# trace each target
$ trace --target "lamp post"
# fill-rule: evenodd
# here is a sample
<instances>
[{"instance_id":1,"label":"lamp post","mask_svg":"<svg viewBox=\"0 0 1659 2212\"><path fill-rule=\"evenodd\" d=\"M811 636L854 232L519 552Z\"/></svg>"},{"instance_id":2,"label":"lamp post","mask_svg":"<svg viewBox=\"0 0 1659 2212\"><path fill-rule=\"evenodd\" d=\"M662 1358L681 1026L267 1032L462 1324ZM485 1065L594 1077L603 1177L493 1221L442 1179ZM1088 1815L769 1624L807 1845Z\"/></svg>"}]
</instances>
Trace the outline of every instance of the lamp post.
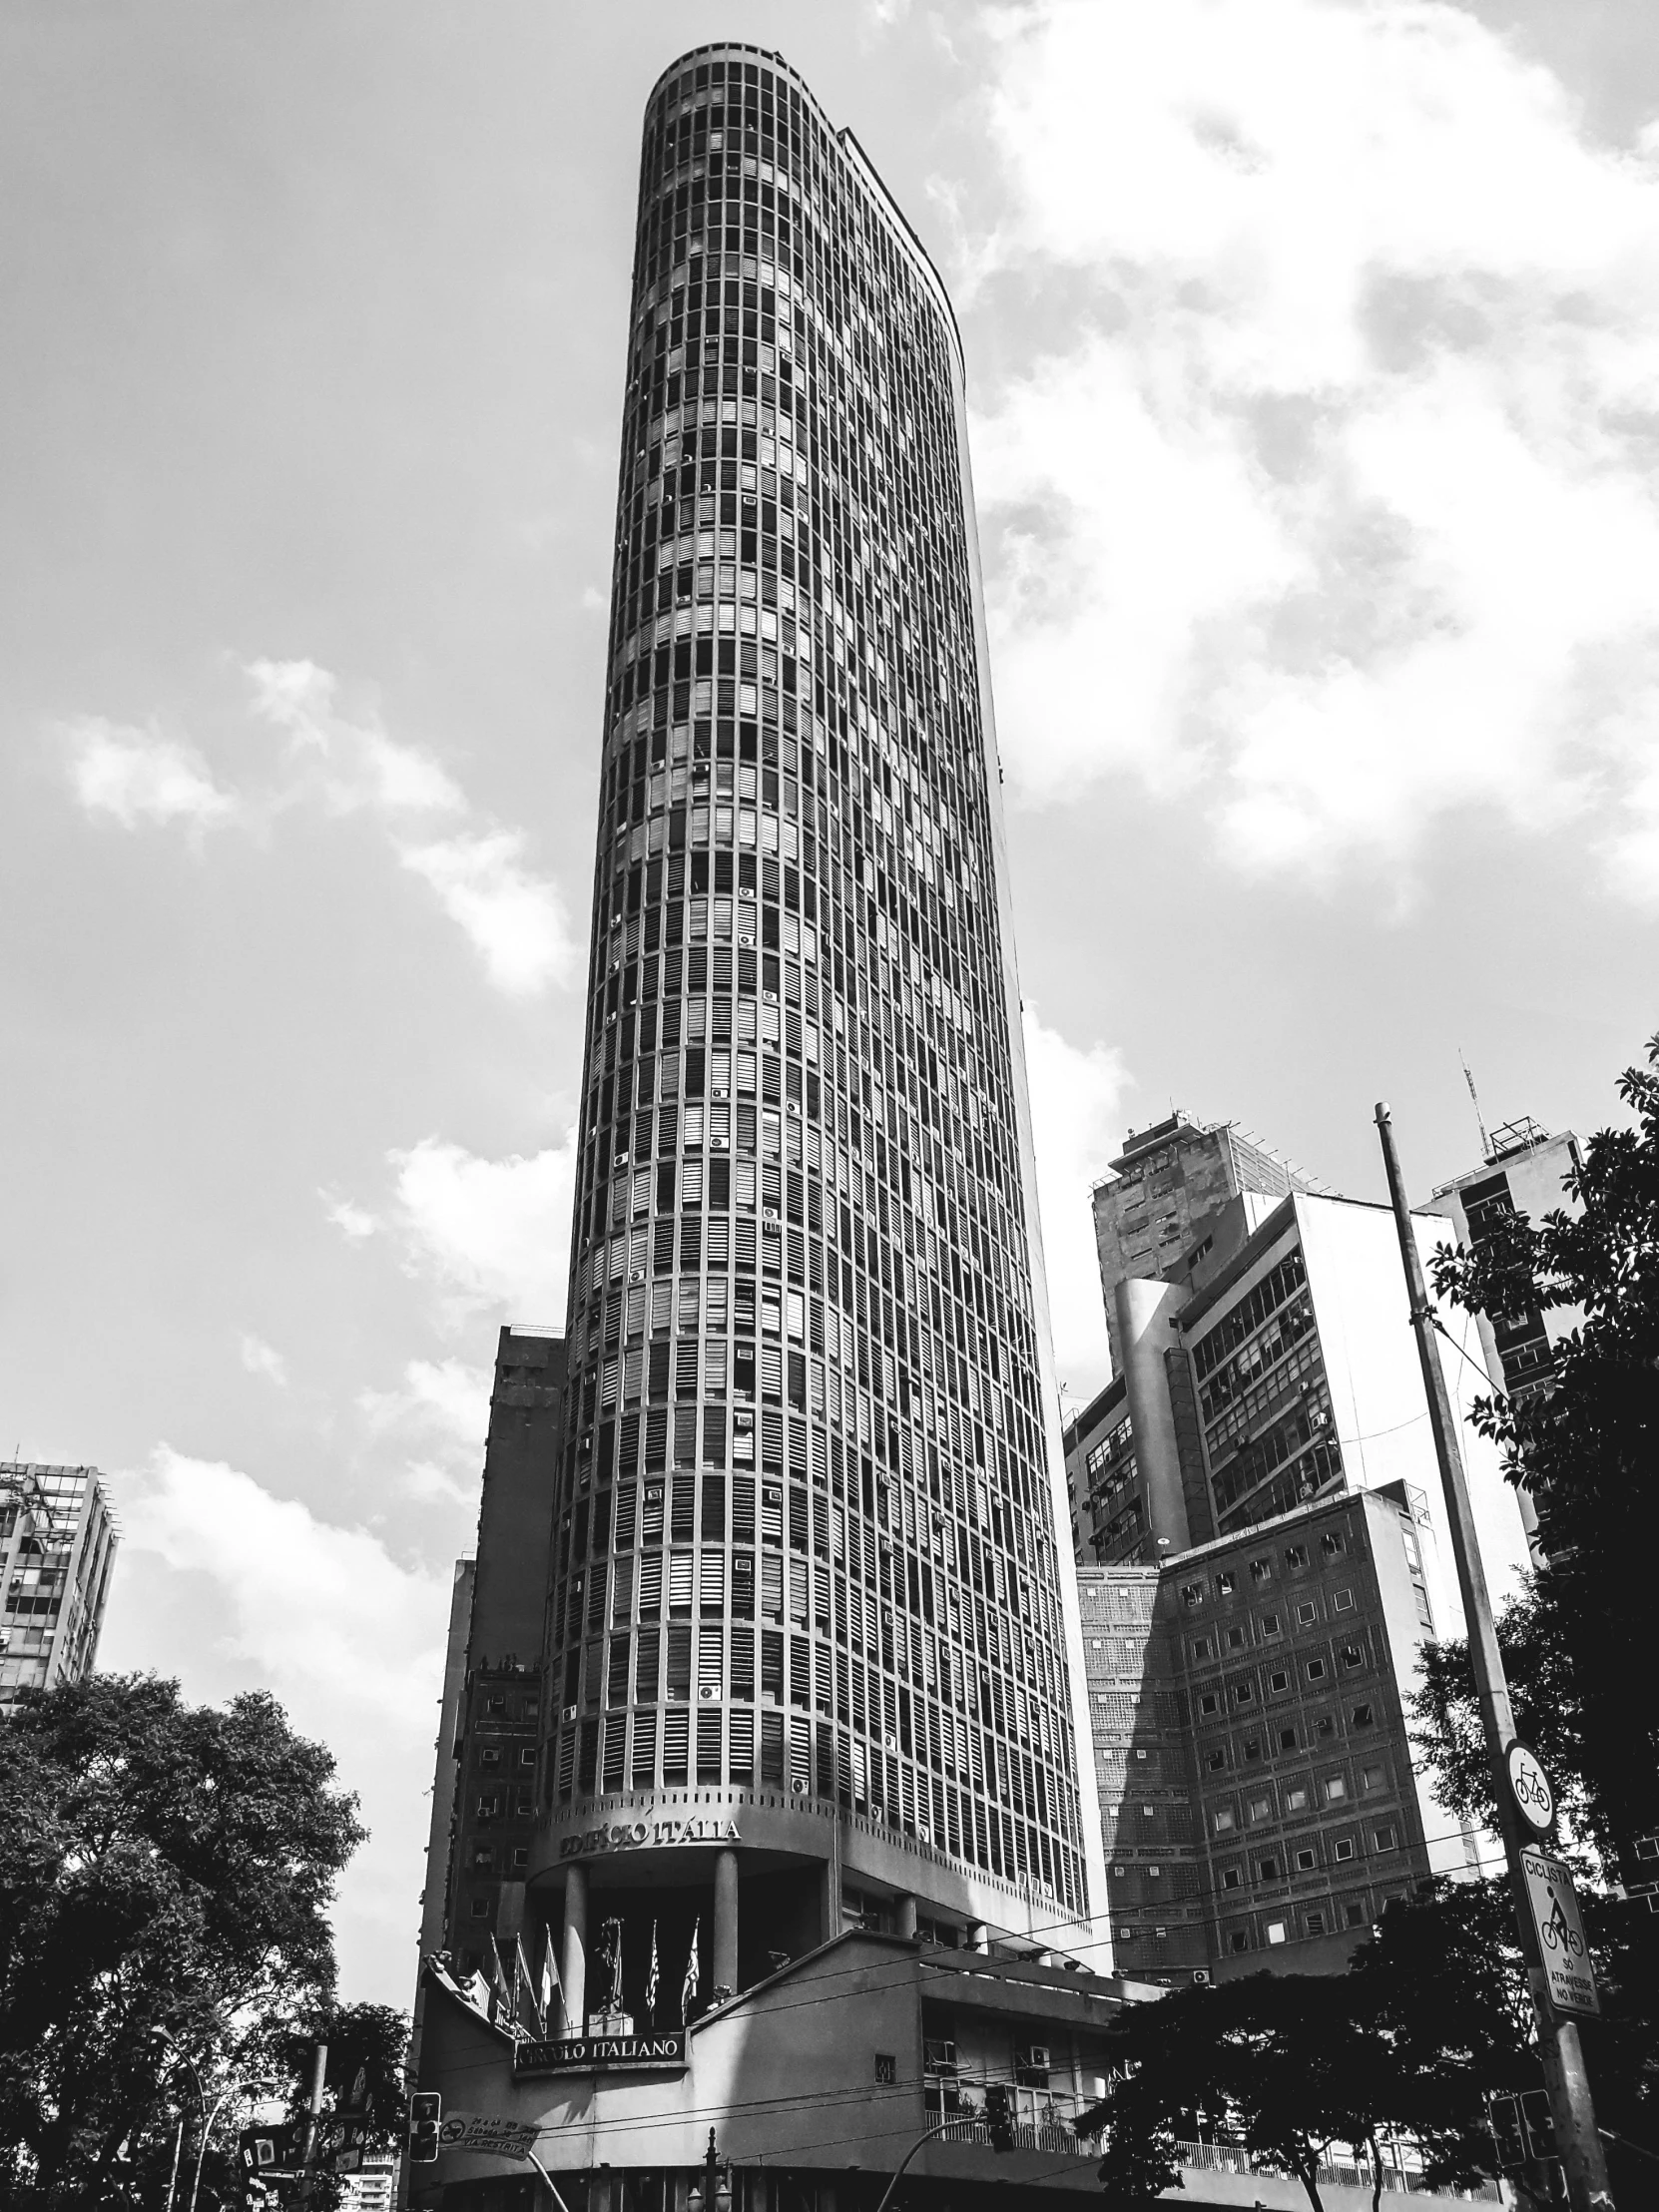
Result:
<instances>
[{"instance_id":1,"label":"lamp post","mask_svg":"<svg viewBox=\"0 0 1659 2212\"><path fill-rule=\"evenodd\" d=\"M221 2095L206 2118L197 2157L188 2208L188 2212L197 2212L197 2204L207 2148L221 2112L232 2098L253 2091L269 2091L274 2085L260 2079L229 2085Z\"/></svg>"},{"instance_id":2,"label":"lamp post","mask_svg":"<svg viewBox=\"0 0 1659 2212\"><path fill-rule=\"evenodd\" d=\"M168 2045L171 2054L168 2065L182 2064L189 2068L205 2118L207 2103L199 2073L192 2059L178 2044L168 2029L158 2026L152 2032L152 2039L161 2039ZM177 2127L165 2212L173 2212L182 2154L186 2116L181 2109ZM167 2068L163 2068L164 2079Z\"/></svg>"}]
</instances>

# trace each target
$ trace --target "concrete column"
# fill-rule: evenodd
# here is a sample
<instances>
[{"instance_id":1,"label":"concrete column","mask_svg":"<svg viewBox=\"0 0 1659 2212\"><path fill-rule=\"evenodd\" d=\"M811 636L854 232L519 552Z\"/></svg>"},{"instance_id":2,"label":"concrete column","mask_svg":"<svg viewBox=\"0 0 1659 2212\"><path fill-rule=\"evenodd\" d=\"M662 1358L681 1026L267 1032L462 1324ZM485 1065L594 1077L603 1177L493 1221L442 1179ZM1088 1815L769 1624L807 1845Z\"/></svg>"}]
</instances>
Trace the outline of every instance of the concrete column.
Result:
<instances>
[{"instance_id":1,"label":"concrete column","mask_svg":"<svg viewBox=\"0 0 1659 2212\"><path fill-rule=\"evenodd\" d=\"M896 1933L901 1938L914 1939L917 1928L917 1909L915 1897L901 1894L895 1901Z\"/></svg>"},{"instance_id":2,"label":"concrete column","mask_svg":"<svg viewBox=\"0 0 1659 2212\"><path fill-rule=\"evenodd\" d=\"M586 1974L588 1886L587 1869L573 1864L566 1876L563 1944L561 1971L564 1993L566 2034L580 2036L586 2032L585 1978Z\"/></svg>"},{"instance_id":3,"label":"concrete column","mask_svg":"<svg viewBox=\"0 0 1659 2212\"><path fill-rule=\"evenodd\" d=\"M1190 1548L1191 1538L1164 1354L1177 1340L1173 1324L1188 1296L1185 1285L1130 1278L1117 1284L1114 1296L1122 1349L1127 1397L1133 1424L1136 1456L1145 1484L1149 1529L1152 1537L1167 1539L1176 1552Z\"/></svg>"},{"instance_id":4,"label":"concrete column","mask_svg":"<svg viewBox=\"0 0 1659 2212\"><path fill-rule=\"evenodd\" d=\"M737 1992L739 1977L739 1875L737 1854L729 1849L716 1854L712 1981L715 1987Z\"/></svg>"}]
</instances>

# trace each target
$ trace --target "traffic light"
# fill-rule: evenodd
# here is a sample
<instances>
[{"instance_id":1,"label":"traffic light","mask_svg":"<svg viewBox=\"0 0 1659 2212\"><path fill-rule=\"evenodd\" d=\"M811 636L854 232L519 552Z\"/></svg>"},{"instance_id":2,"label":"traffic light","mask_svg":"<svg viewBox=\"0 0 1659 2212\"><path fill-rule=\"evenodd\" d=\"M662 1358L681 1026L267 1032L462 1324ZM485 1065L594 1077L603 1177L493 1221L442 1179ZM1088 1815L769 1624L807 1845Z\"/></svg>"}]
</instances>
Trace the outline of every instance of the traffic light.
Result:
<instances>
[{"instance_id":1,"label":"traffic light","mask_svg":"<svg viewBox=\"0 0 1659 2212\"><path fill-rule=\"evenodd\" d=\"M1011 2151L1015 2147L1013 2102L1010 2088L1002 2083L987 2084L985 2114L991 2146L998 2153Z\"/></svg>"},{"instance_id":2,"label":"traffic light","mask_svg":"<svg viewBox=\"0 0 1659 2212\"><path fill-rule=\"evenodd\" d=\"M435 2092L415 2092L409 2098L409 2149L411 2162L435 2162L439 2154L439 2130L442 2106L440 2093Z\"/></svg>"},{"instance_id":3,"label":"traffic light","mask_svg":"<svg viewBox=\"0 0 1659 2212\"><path fill-rule=\"evenodd\" d=\"M1511 2173L1558 2156L1546 2091L1537 2089L1509 2095L1488 2096L1489 2120L1501 2170Z\"/></svg>"}]
</instances>

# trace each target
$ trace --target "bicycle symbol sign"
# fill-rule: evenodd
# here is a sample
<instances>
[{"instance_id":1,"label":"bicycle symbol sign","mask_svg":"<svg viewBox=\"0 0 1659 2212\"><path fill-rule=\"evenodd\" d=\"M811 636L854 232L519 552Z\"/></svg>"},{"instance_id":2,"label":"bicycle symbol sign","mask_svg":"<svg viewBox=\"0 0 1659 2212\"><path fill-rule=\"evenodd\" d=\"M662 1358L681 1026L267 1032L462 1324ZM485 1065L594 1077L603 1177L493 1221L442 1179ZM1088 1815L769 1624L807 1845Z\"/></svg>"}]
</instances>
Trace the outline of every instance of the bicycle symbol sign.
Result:
<instances>
[{"instance_id":1,"label":"bicycle symbol sign","mask_svg":"<svg viewBox=\"0 0 1659 2212\"><path fill-rule=\"evenodd\" d=\"M1513 1797L1524 1821L1539 1836L1547 1835L1553 1823L1555 1810L1552 1790L1540 1762L1530 1748L1517 1740L1510 1743L1505 1754L1506 1769Z\"/></svg>"},{"instance_id":2,"label":"bicycle symbol sign","mask_svg":"<svg viewBox=\"0 0 1659 2212\"><path fill-rule=\"evenodd\" d=\"M1525 1887L1552 2002L1561 2010L1594 2014L1600 2008L1577 1900L1569 1869L1560 1862L1529 1850L1520 1855Z\"/></svg>"}]
</instances>

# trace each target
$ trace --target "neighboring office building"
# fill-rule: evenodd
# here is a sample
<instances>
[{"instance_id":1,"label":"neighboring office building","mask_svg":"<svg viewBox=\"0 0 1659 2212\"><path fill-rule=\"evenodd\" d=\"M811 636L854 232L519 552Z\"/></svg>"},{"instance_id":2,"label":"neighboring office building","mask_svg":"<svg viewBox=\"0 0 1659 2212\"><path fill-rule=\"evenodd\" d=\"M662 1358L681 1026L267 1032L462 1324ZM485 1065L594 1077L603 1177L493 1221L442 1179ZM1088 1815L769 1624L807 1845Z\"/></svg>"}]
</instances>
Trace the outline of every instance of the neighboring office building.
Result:
<instances>
[{"instance_id":1,"label":"neighboring office building","mask_svg":"<svg viewBox=\"0 0 1659 2212\"><path fill-rule=\"evenodd\" d=\"M535 1818L535 1782L542 1709L541 1653L551 1552L552 1506L562 1424L565 1350L562 1337L508 1326L499 1335L482 1475L476 1558L456 1561L442 1688L418 1957L446 1956L459 1979L496 1983L496 1959L510 1983ZM426 2003L425 1977L418 1966L408 2069L418 2069Z\"/></svg>"},{"instance_id":2,"label":"neighboring office building","mask_svg":"<svg viewBox=\"0 0 1659 2212\"><path fill-rule=\"evenodd\" d=\"M1111 1173L1092 1188L1092 1212L1114 1374L1123 1370L1122 1329L1115 1292L1123 1281L1191 1282L1196 1268L1221 1245L1235 1250L1279 1201L1294 1191L1320 1191L1325 1188L1233 1123L1196 1123L1178 1111L1163 1121L1128 1135L1122 1155L1109 1163Z\"/></svg>"},{"instance_id":3,"label":"neighboring office building","mask_svg":"<svg viewBox=\"0 0 1659 2212\"><path fill-rule=\"evenodd\" d=\"M364 2155L361 2171L342 2177L341 2212L391 2212L396 2190L398 2163L398 2154L394 2152L375 2152Z\"/></svg>"},{"instance_id":4,"label":"neighboring office building","mask_svg":"<svg viewBox=\"0 0 1659 2212\"><path fill-rule=\"evenodd\" d=\"M1481 1848L1414 1783L1404 1717L1424 1639L1463 1631L1427 1411L1390 1210L1306 1191L1291 1191L1246 1231L1240 1200L1218 1183L1216 1212L1191 1214L1188 1266L1165 1280L1124 1277L1105 1286L1119 1319L1122 1371L1065 1431L1076 1557L1083 1567L1085 1637L1116 1942L1131 1971L1149 1976L1340 1964L1377 1901L1435 1871L1459 1871ZM1527 1563L1521 1515L1491 1446L1465 1426L1461 1438L1489 1582L1501 1596ZM1108 1585L1107 1610L1144 1615L1144 1643L1092 1634L1087 1615ZM1449 1343L1440 1355L1454 1406L1467 1407L1480 1378ZM1305 1633L1327 1644L1317 1684L1304 1679L1294 1646ZM1149 1765L1186 1769L1161 1797L1136 1796ZM1440 1220L1416 1214L1413 1226L1425 1258L1444 1237ZM1274 1720L1275 1700L1318 1710L1314 1722ZM1443 1310L1454 1340L1470 1339L1469 1318ZM1349 1653L1366 1694L1344 1698ZM1211 1815L1229 1807L1235 1829L1215 1833ZM1275 1667L1268 1644L1282 1635L1288 1660Z\"/></svg>"},{"instance_id":5,"label":"neighboring office building","mask_svg":"<svg viewBox=\"0 0 1659 2212\"><path fill-rule=\"evenodd\" d=\"M93 1670L121 1532L101 1472L94 1467L0 1462L0 1713L10 1706L24 1687L46 1688L81 1679Z\"/></svg>"},{"instance_id":6,"label":"neighboring office building","mask_svg":"<svg viewBox=\"0 0 1659 2212\"><path fill-rule=\"evenodd\" d=\"M1340 1970L1387 1902L1434 1872L1460 1873L1478 1858L1478 1841L1442 1811L1413 1767L1402 1700L1414 1682L1422 1643L1434 1636L1432 1529L1423 1492L1402 1483L1381 1491L1342 1492L1186 1552L1163 1567L1083 1567L1079 1580L1115 1948L1122 1971L1149 1982L1260 1970L1265 1963L1292 1971Z\"/></svg>"}]
</instances>

